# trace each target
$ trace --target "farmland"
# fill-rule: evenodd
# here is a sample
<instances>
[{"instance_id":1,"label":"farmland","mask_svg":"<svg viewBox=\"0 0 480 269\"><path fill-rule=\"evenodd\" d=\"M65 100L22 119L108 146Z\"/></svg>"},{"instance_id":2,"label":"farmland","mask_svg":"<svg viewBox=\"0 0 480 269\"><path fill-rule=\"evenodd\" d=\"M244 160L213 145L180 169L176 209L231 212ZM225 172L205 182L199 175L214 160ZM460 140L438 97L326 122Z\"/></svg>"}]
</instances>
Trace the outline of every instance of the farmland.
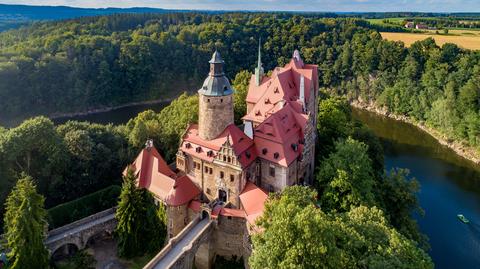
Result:
<instances>
[{"instance_id":1,"label":"farmland","mask_svg":"<svg viewBox=\"0 0 480 269\"><path fill-rule=\"evenodd\" d=\"M436 41L437 45L441 46L446 43L453 43L465 49L480 50L480 31L464 30L450 30L448 35L442 35L431 32L429 33L399 33L381 32L382 38L393 41L403 41L407 47L417 41L423 40L430 37Z\"/></svg>"}]
</instances>

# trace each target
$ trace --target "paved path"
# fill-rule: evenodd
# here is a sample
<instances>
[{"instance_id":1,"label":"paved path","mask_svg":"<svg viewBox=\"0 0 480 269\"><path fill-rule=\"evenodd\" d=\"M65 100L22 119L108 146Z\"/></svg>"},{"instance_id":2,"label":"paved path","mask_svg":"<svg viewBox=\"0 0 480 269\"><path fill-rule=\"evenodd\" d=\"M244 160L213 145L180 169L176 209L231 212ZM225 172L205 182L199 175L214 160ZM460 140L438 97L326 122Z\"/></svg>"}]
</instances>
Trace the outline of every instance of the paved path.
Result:
<instances>
[{"instance_id":1,"label":"paved path","mask_svg":"<svg viewBox=\"0 0 480 269\"><path fill-rule=\"evenodd\" d=\"M201 232L205 229L212 223L209 218L205 218L198 223L186 234L183 237L154 267L156 269L166 269L171 263L175 261L180 257L183 252L183 249L189 245L192 242L199 236L201 236Z\"/></svg>"},{"instance_id":2,"label":"paved path","mask_svg":"<svg viewBox=\"0 0 480 269\"><path fill-rule=\"evenodd\" d=\"M115 212L110 214L102 217L93 221L74 227L71 229L65 231L65 232L52 236L48 236L45 242L47 245L63 238L71 235L76 234L84 230L88 229L92 227L109 221L115 218Z\"/></svg>"}]
</instances>

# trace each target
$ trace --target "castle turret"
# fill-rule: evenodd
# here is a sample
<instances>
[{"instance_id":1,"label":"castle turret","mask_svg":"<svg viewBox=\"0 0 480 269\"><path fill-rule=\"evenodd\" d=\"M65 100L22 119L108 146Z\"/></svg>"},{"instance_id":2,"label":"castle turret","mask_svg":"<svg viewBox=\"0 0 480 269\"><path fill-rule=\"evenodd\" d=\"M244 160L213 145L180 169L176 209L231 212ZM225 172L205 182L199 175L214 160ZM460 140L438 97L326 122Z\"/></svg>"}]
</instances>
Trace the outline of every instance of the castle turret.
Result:
<instances>
[{"instance_id":1,"label":"castle turret","mask_svg":"<svg viewBox=\"0 0 480 269\"><path fill-rule=\"evenodd\" d=\"M209 75L205 80L202 88L198 91L199 95L199 134L202 139L207 140L212 140L222 133L226 127L234 122L233 99L233 90L227 77L225 76L223 68L224 62L219 53L215 51L210 62L210 71Z\"/></svg>"}]
</instances>

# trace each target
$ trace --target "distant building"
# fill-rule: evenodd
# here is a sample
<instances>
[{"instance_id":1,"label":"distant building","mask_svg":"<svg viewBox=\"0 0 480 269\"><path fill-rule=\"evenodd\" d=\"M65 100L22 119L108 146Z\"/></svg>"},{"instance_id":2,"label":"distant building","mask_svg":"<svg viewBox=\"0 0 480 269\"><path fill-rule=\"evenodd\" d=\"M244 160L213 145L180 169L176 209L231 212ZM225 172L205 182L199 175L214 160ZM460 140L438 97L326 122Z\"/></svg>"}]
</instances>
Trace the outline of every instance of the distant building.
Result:
<instances>
[{"instance_id":1,"label":"distant building","mask_svg":"<svg viewBox=\"0 0 480 269\"><path fill-rule=\"evenodd\" d=\"M411 29L415 28L415 26L414 22L408 22L404 25L406 29L407 28L410 28Z\"/></svg>"},{"instance_id":2,"label":"distant building","mask_svg":"<svg viewBox=\"0 0 480 269\"><path fill-rule=\"evenodd\" d=\"M264 205L269 193L282 191L285 187L297 184L311 184L313 180L315 150L318 83L318 66L309 64L305 64L297 50L288 64L274 69L270 78L264 74L259 46L258 64L251 78L247 98L247 114L243 117L244 125L243 131L234 124L233 102L233 90L224 72L224 62L218 52L214 53L210 61L210 72L198 93L199 103L199 123L188 126L181 140L176 157L176 169L169 167L149 140L131 166L138 177L138 186L149 190L158 202L166 205L168 220L168 233L170 238L176 235L195 218L200 215L217 220L215 235L209 244L207 258L196 258L196 268L209 268L211 264L211 257L219 256L248 258L251 250L249 235L256 231L255 220L263 214Z\"/></svg>"},{"instance_id":3,"label":"distant building","mask_svg":"<svg viewBox=\"0 0 480 269\"><path fill-rule=\"evenodd\" d=\"M419 30L426 30L430 28L426 25L424 24L417 24L415 28Z\"/></svg>"}]
</instances>

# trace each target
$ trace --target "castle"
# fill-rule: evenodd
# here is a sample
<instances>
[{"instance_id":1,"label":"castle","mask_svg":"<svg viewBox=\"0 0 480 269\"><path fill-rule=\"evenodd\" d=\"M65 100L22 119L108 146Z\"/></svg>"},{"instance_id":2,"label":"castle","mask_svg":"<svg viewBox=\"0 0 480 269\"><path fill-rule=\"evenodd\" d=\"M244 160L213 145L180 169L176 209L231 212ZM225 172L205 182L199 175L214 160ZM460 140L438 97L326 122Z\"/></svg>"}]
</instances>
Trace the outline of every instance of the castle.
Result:
<instances>
[{"instance_id":1,"label":"castle","mask_svg":"<svg viewBox=\"0 0 480 269\"><path fill-rule=\"evenodd\" d=\"M132 165L138 177L139 187L148 189L158 202L166 205L168 220L168 234L170 238L179 233L190 221L199 216L215 219L217 224L210 243L205 248L208 253L207 258L195 260L196 268L209 268L215 255L227 257L248 258L251 250L249 235L256 232L255 219L261 215L269 192L279 192L287 186L298 184L311 184L313 180L316 118L317 114L318 70L316 65L305 64L297 49L287 66L275 68L270 76L266 76L262 67L260 47L259 47L258 64L251 78L246 100L247 112L243 119L243 130L234 124L233 96L234 92L224 72L224 61L216 50L210 61L210 72L198 93L199 103L199 123L189 125L182 137L176 158L176 168L169 167L149 140Z\"/></svg>"}]
</instances>

